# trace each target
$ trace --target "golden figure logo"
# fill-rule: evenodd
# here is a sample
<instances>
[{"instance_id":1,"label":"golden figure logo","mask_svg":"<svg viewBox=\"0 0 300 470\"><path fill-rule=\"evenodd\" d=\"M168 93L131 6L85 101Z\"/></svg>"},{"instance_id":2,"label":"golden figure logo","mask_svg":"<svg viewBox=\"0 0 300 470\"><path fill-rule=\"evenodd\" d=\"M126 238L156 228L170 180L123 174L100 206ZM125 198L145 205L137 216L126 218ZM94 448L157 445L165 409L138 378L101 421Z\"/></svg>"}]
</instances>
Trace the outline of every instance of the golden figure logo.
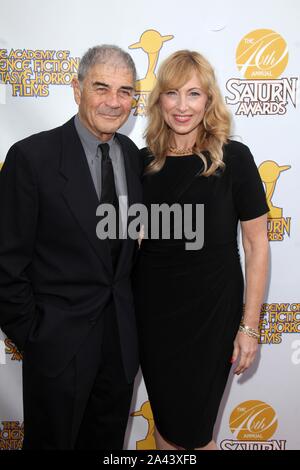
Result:
<instances>
[{"instance_id":1,"label":"golden figure logo","mask_svg":"<svg viewBox=\"0 0 300 470\"><path fill-rule=\"evenodd\" d=\"M148 65L146 74L144 78L136 81L135 87L136 95L133 103L134 115L145 115L148 95L151 91L155 83L156 79L155 70L158 62L159 54L164 42L171 40L175 36L171 35L162 36L157 30L146 30L141 36L138 42L130 45L128 49L136 49L140 48L148 55Z\"/></svg>"},{"instance_id":2,"label":"golden figure logo","mask_svg":"<svg viewBox=\"0 0 300 470\"><path fill-rule=\"evenodd\" d=\"M283 209L274 205L272 201L276 185L281 173L291 168L290 165L279 166L275 161L268 160L261 163L258 169L260 176L265 186L266 197L269 208L268 219L268 232L269 240L274 241L283 241L285 231L290 236L290 217L286 218L283 217Z\"/></svg>"},{"instance_id":3,"label":"golden figure logo","mask_svg":"<svg viewBox=\"0 0 300 470\"><path fill-rule=\"evenodd\" d=\"M132 413L131 416L141 416L147 420L148 424L148 428L147 433L145 438L136 442L136 449L139 450L152 450L156 449L156 446L154 436L154 420L149 400L148 402L144 402L139 410Z\"/></svg>"}]
</instances>

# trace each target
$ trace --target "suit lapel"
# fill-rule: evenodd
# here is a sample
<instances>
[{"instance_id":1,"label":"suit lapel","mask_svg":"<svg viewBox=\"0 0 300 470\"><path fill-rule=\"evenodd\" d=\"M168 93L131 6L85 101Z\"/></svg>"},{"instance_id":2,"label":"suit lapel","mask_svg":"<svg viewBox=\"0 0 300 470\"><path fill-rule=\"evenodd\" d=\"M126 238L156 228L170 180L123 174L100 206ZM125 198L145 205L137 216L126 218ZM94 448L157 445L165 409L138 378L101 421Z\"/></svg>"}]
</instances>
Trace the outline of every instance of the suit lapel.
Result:
<instances>
[{"instance_id":1,"label":"suit lapel","mask_svg":"<svg viewBox=\"0 0 300 470\"><path fill-rule=\"evenodd\" d=\"M137 174L132 167L132 158L129 152L128 145L125 140L121 134L115 134L121 146L124 160L124 165L125 169L127 186L128 198L128 209L133 203L141 202L142 198L141 189L141 183ZM132 254L132 249L134 248L134 244L133 240L127 238L122 242L122 247L117 266L116 274L117 276L120 274L123 267L127 268L130 259ZM129 224L131 219L127 219L127 229Z\"/></svg>"},{"instance_id":2,"label":"suit lapel","mask_svg":"<svg viewBox=\"0 0 300 470\"><path fill-rule=\"evenodd\" d=\"M98 221L96 215L96 210L99 203L82 144L74 126L74 117L62 127L62 151L60 172L66 181L63 192L63 196L68 206L82 229L85 233L90 243L110 274L112 274L113 270L108 240L99 240L96 234L96 226Z\"/></svg>"},{"instance_id":3,"label":"suit lapel","mask_svg":"<svg viewBox=\"0 0 300 470\"><path fill-rule=\"evenodd\" d=\"M129 206L139 201L139 190L138 192L140 181L138 180L138 176L132 167L131 163L132 159L128 149L128 143L126 146L126 141L121 134L115 134L121 146L124 160L125 171L126 175L127 186L128 196L128 204Z\"/></svg>"}]
</instances>

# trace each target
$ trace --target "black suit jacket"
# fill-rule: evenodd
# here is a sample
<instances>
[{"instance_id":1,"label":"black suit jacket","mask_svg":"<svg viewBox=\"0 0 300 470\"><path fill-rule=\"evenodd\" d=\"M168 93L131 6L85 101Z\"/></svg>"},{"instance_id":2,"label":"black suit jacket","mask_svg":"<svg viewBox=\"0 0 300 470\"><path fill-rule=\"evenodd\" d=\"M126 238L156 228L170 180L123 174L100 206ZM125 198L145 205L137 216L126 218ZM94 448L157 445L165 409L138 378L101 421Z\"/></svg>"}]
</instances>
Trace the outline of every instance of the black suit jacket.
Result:
<instances>
[{"instance_id":1,"label":"black suit jacket","mask_svg":"<svg viewBox=\"0 0 300 470\"><path fill-rule=\"evenodd\" d=\"M107 240L98 240L96 233L96 209L99 203L82 145L74 126L74 117L69 122L58 128L31 136L15 144L9 151L0 175L0 325L5 334L11 338L19 348L29 354L33 364L50 377L60 373L72 358L107 305L114 302L118 322L123 360L128 381L133 380L138 367L138 356L136 330L130 276L136 242L130 239L124 240L117 267L114 274ZM123 135L117 134L124 156L129 205L142 201L140 180L142 169L137 147L130 139Z\"/></svg>"}]
</instances>

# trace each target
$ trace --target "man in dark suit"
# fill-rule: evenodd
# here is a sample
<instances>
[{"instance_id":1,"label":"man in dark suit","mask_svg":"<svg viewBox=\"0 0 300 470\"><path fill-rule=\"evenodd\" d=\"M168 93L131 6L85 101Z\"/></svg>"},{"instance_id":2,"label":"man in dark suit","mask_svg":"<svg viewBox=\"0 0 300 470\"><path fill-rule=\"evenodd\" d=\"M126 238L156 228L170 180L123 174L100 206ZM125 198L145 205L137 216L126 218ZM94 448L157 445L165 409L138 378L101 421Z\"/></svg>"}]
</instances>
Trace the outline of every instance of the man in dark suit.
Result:
<instances>
[{"instance_id":1,"label":"man in dark suit","mask_svg":"<svg viewBox=\"0 0 300 470\"><path fill-rule=\"evenodd\" d=\"M77 79L73 81L74 96L79 108L77 116L58 128L31 136L13 145L9 151L0 175L0 325L6 335L12 339L23 354L24 449L122 449L138 361L137 339L130 276L136 242L124 236L126 229L126 209L119 201L128 199L128 206L141 201L140 179L142 170L136 145L128 138L116 132L127 119L130 113L136 75L134 63L127 53L115 46L97 46L88 50L81 60ZM100 203L110 203L120 214L119 239L100 239L95 232L98 221L96 210Z\"/></svg>"}]
</instances>

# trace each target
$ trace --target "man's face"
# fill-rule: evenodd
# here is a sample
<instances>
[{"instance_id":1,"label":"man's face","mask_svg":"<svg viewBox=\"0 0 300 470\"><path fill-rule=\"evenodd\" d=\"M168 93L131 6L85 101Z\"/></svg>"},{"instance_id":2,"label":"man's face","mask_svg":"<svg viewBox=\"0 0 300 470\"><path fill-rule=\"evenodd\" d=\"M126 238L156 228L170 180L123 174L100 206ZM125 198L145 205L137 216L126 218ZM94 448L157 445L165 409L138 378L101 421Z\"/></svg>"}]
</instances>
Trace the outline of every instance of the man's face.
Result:
<instances>
[{"instance_id":1,"label":"man's face","mask_svg":"<svg viewBox=\"0 0 300 470\"><path fill-rule=\"evenodd\" d=\"M82 83L80 85L77 79L73 79L73 87L75 100L79 107L79 116L82 123L97 137L102 141L108 141L117 130L124 124L128 117L131 109L134 86L132 73L128 68L120 66L115 66L111 64L97 64L89 69Z\"/></svg>"}]
</instances>

